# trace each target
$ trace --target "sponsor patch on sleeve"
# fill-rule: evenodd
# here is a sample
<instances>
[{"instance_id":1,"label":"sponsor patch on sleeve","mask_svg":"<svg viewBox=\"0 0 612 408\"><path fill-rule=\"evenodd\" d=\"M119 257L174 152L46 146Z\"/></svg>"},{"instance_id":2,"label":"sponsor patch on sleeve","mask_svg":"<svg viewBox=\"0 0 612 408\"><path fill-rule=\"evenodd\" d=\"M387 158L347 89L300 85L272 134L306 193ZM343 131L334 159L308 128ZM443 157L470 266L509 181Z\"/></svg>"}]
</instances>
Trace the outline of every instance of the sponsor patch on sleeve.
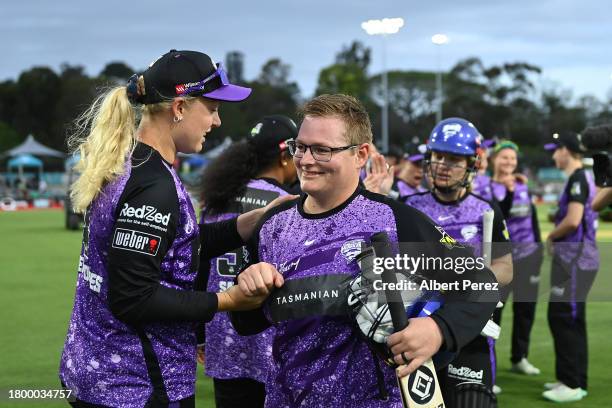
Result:
<instances>
[{"instance_id":1,"label":"sponsor patch on sleeve","mask_svg":"<svg viewBox=\"0 0 612 408\"><path fill-rule=\"evenodd\" d=\"M147 255L156 256L161 241L161 237L139 231L120 228L117 228L113 237L112 246L114 248L142 253Z\"/></svg>"},{"instance_id":2,"label":"sponsor patch on sleeve","mask_svg":"<svg viewBox=\"0 0 612 408\"><path fill-rule=\"evenodd\" d=\"M435 226L438 231L442 234L442 237L439 242L443 244L447 249L451 249L455 247L459 248L463 248L463 246L461 245L452 237L441 227L439 226Z\"/></svg>"}]
</instances>

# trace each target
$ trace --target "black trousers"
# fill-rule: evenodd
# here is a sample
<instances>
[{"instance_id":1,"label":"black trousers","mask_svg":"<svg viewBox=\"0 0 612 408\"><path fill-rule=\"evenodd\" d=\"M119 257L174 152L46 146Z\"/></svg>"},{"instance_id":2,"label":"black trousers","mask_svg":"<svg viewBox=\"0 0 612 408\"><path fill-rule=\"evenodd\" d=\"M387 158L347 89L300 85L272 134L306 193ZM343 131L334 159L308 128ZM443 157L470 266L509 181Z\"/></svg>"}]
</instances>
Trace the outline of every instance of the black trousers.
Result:
<instances>
[{"instance_id":1,"label":"black trousers","mask_svg":"<svg viewBox=\"0 0 612 408\"><path fill-rule=\"evenodd\" d=\"M586 321L586 298L596 276L597 270L582 270L574 263L567 263L554 256L551 271L551 293L548 308L548 321L554 342L556 375L557 379L569 387L587 389L588 351Z\"/></svg>"},{"instance_id":2,"label":"black trousers","mask_svg":"<svg viewBox=\"0 0 612 408\"><path fill-rule=\"evenodd\" d=\"M523 358L528 357L528 352L531 332L535 318L536 304L538 294L540 275L540 271L543 260L542 251L538 250L532 254L520 259L514 261L514 266L513 281L501 290L501 299L504 303L504 307L495 310L493 318L497 324L501 324L503 310L510 293L513 293L513 301L512 305L513 313L512 338L511 345L511 363L517 363Z\"/></svg>"},{"instance_id":3,"label":"black trousers","mask_svg":"<svg viewBox=\"0 0 612 408\"><path fill-rule=\"evenodd\" d=\"M265 385L255 380L247 378L229 379L219 379L213 378L215 398L215 403L217 408L241 408L248 407L256 408L264 406L265 398Z\"/></svg>"},{"instance_id":4,"label":"black trousers","mask_svg":"<svg viewBox=\"0 0 612 408\"><path fill-rule=\"evenodd\" d=\"M487 338L479 335L461 350L456 358L444 368L437 372L442 394L447 407L455 407L456 403L456 392L459 385L471 382L482 384L491 391L493 383L494 369L491 359L490 347Z\"/></svg>"}]
</instances>

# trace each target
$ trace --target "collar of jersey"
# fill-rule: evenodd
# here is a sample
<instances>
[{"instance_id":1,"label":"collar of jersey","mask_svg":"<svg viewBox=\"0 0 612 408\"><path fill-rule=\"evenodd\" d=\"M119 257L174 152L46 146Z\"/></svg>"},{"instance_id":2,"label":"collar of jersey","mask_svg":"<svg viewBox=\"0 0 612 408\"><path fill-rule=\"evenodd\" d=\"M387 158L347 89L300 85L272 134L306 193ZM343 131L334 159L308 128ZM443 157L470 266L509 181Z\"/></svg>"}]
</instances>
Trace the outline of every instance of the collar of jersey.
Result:
<instances>
[{"instance_id":1,"label":"collar of jersey","mask_svg":"<svg viewBox=\"0 0 612 408\"><path fill-rule=\"evenodd\" d=\"M362 189L361 185L359 184L356 189L349 198L342 203L336 207L327 211L320 213L314 214L310 214L305 212L303 207L305 200L308 195L306 193L302 193L298 202L297 207L299 213L303 218L310 219L320 219L329 217L341 211L349 205L355 197L361 193Z\"/></svg>"},{"instance_id":2,"label":"collar of jersey","mask_svg":"<svg viewBox=\"0 0 612 408\"><path fill-rule=\"evenodd\" d=\"M165 160L161 154L151 146L143 142L138 141L136 145L132 154L132 162L145 161L152 156L152 154L157 156L161 160L167 164L168 164L171 168L173 164Z\"/></svg>"},{"instance_id":3,"label":"collar of jersey","mask_svg":"<svg viewBox=\"0 0 612 408\"><path fill-rule=\"evenodd\" d=\"M472 194L470 191L466 191L466 194L458 199L453 201L443 201L440 199L438 197L433 191L430 191L430 193L433 197L435 201L442 205L449 206L453 206L458 205L465 200L469 196Z\"/></svg>"}]
</instances>

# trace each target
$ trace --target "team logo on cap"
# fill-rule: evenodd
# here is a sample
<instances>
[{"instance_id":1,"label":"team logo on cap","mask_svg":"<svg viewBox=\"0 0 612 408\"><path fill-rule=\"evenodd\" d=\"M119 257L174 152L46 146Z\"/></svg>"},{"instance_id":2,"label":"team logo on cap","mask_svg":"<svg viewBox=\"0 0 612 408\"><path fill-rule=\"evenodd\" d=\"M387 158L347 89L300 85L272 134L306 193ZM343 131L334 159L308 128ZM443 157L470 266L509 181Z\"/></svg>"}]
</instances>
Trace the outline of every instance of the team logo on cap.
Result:
<instances>
[{"instance_id":1,"label":"team logo on cap","mask_svg":"<svg viewBox=\"0 0 612 408\"><path fill-rule=\"evenodd\" d=\"M260 133L262 126L263 128L263 123L259 122L255 127L253 127L250 133L252 137L254 137Z\"/></svg>"}]
</instances>

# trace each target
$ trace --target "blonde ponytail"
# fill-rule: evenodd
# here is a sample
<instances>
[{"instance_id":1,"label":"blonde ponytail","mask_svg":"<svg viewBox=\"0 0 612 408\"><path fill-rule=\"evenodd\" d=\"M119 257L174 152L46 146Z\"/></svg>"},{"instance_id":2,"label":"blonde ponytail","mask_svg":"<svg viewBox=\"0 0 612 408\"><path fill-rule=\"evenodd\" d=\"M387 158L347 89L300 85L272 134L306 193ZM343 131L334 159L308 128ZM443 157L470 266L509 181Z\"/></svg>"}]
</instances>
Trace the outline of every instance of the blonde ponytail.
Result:
<instances>
[{"instance_id":1,"label":"blonde ponytail","mask_svg":"<svg viewBox=\"0 0 612 408\"><path fill-rule=\"evenodd\" d=\"M116 87L99 96L87 111L82 114L75 122L76 130L69 138L68 143L71 149L80 154L80 159L74 169L81 174L71 187L71 196L73 207L76 212L83 213L107 183L124 173L126 157L133 151L135 143L136 114L128 99L125 87Z\"/></svg>"}]
</instances>

